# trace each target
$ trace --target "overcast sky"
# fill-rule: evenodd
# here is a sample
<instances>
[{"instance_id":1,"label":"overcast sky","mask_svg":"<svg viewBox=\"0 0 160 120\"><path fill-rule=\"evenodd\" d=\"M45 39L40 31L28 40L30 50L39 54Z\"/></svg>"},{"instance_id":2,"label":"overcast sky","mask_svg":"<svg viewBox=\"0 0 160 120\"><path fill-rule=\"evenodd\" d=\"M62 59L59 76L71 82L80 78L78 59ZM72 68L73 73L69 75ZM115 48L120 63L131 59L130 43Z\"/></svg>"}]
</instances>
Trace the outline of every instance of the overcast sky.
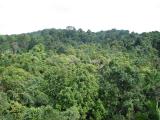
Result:
<instances>
[{"instance_id":1,"label":"overcast sky","mask_svg":"<svg viewBox=\"0 0 160 120\"><path fill-rule=\"evenodd\" d=\"M113 28L120 29L125 29L136 32L144 32L153 31L157 30L160 31L160 0L0 0L0 34L14 34L21 33L30 32L47 28L66 28L66 26L75 26L76 29L81 28L85 30L89 29L92 31L108 30Z\"/></svg>"}]
</instances>

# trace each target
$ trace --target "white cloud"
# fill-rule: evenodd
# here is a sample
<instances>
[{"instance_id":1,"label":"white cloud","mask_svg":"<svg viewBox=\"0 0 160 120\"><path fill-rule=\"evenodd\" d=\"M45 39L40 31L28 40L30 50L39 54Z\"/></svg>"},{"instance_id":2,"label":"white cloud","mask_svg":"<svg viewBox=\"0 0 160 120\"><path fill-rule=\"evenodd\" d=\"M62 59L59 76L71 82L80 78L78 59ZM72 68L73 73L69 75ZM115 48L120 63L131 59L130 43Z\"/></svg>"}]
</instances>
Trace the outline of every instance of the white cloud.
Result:
<instances>
[{"instance_id":1,"label":"white cloud","mask_svg":"<svg viewBox=\"0 0 160 120\"><path fill-rule=\"evenodd\" d=\"M69 25L75 26L77 28L81 28L85 30L90 29L93 31L106 30L114 28L119 29L127 29L131 31L140 32L159 30L160 32L160 1L158 0L0 0L0 34L10 34L28 32L35 31L40 29L51 28L64 28Z\"/></svg>"}]
</instances>

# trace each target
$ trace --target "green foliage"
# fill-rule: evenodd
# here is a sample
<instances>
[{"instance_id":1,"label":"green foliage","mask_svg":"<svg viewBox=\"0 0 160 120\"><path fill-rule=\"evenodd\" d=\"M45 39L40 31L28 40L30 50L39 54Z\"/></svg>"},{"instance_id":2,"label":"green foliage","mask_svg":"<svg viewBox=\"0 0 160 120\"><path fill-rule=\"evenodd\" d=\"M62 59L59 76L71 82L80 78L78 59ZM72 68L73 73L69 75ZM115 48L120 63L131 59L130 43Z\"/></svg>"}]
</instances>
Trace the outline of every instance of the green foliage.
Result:
<instances>
[{"instance_id":1,"label":"green foliage","mask_svg":"<svg viewBox=\"0 0 160 120\"><path fill-rule=\"evenodd\" d=\"M9 107L10 105L9 104L9 100L8 102L6 93L2 92L0 92L0 117L4 117L3 116Z\"/></svg>"},{"instance_id":2,"label":"green foliage","mask_svg":"<svg viewBox=\"0 0 160 120\"><path fill-rule=\"evenodd\" d=\"M160 33L156 32L144 33L140 34L134 33L124 30L116 30L93 32L89 30L86 32L81 29L77 30L73 27L69 26L68 28L63 30L59 29L50 29L31 33L16 35L0 35L0 119L3 120L86 120L160 120L160 46Z\"/></svg>"}]
</instances>

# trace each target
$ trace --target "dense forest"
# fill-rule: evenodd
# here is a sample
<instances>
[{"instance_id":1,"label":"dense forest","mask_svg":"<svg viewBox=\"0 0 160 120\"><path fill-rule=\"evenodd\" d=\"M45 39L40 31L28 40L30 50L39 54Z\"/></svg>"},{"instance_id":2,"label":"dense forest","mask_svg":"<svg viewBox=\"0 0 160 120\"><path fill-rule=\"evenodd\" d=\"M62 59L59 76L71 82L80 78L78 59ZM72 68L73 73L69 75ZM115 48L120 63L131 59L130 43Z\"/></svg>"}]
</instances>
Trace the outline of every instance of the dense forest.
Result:
<instances>
[{"instance_id":1,"label":"dense forest","mask_svg":"<svg viewBox=\"0 0 160 120\"><path fill-rule=\"evenodd\" d=\"M89 31L84 31L81 29L76 30L75 28L70 26L65 29L47 29L30 33L10 35L0 35L0 120L160 120L160 32L156 31L152 32L139 34L125 30L118 30L114 29L106 31L95 32Z\"/></svg>"}]
</instances>

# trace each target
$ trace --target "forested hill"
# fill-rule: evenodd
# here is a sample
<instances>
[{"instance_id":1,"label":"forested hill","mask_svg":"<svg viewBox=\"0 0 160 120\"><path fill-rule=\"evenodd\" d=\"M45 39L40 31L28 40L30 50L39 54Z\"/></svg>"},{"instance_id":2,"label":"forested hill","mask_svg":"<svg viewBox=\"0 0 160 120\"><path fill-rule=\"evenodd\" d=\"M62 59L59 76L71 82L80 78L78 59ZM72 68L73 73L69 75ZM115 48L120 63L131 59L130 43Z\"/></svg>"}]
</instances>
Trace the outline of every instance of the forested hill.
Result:
<instances>
[{"instance_id":1,"label":"forested hill","mask_svg":"<svg viewBox=\"0 0 160 120\"><path fill-rule=\"evenodd\" d=\"M115 30L115 29L107 31L93 32L89 30L86 32L81 29L77 30L71 26L66 29L48 29L30 33L15 35L0 35L0 120L87 120L160 120L160 32L152 32L139 34L137 33L131 33L126 30Z\"/></svg>"}]
</instances>

